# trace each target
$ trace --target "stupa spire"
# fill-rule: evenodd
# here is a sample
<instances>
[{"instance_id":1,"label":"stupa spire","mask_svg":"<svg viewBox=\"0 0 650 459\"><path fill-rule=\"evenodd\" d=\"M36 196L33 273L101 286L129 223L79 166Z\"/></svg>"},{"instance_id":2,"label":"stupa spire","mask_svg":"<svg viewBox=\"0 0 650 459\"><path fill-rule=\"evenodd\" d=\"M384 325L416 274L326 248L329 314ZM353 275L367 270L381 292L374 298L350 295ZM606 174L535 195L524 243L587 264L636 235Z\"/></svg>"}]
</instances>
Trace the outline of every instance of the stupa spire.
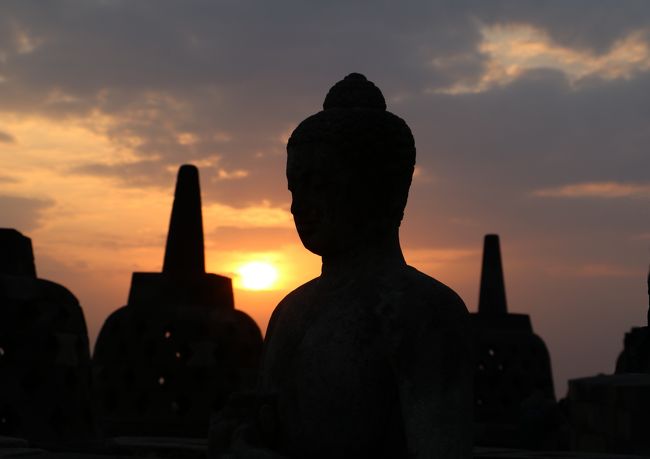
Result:
<instances>
[{"instance_id":1,"label":"stupa spire","mask_svg":"<svg viewBox=\"0 0 650 459\"><path fill-rule=\"evenodd\" d=\"M504 281L499 242L499 236L495 234L487 234L484 239L484 246L479 301L479 314L495 315L507 314L507 307Z\"/></svg>"},{"instance_id":2,"label":"stupa spire","mask_svg":"<svg viewBox=\"0 0 650 459\"><path fill-rule=\"evenodd\" d=\"M200 189L198 169L192 165L182 165L178 173L173 205L167 239L163 268L163 273L178 275L190 275L200 273L205 273L204 246Z\"/></svg>"},{"instance_id":3,"label":"stupa spire","mask_svg":"<svg viewBox=\"0 0 650 459\"><path fill-rule=\"evenodd\" d=\"M21 276L36 278L36 273L31 239L23 235L15 229L7 228L0 228L0 275Z\"/></svg>"},{"instance_id":4,"label":"stupa spire","mask_svg":"<svg viewBox=\"0 0 650 459\"><path fill-rule=\"evenodd\" d=\"M650 269L648 269L648 321L647 326L650 327Z\"/></svg>"}]
</instances>

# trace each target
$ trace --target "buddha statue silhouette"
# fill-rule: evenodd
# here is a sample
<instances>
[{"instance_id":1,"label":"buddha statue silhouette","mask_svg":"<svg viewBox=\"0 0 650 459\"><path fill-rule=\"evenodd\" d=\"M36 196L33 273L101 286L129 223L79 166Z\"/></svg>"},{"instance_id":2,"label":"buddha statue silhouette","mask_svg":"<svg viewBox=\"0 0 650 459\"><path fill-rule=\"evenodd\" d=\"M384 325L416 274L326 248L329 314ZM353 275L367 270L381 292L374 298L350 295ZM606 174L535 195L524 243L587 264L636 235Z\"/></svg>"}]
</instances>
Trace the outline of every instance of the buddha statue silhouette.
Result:
<instances>
[{"instance_id":1,"label":"buddha statue silhouette","mask_svg":"<svg viewBox=\"0 0 650 459\"><path fill-rule=\"evenodd\" d=\"M322 257L322 274L288 294L274 310L266 335L257 393L234 396L225 410L213 419L210 443L211 457L371 458L470 458L471 450L473 369L467 311L462 300L448 287L406 264L400 246L398 233L415 164L415 144L409 128L402 119L386 111L385 99L379 89L361 74L350 74L328 91L323 110L300 123L288 141L287 179L292 196L291 210L301 241L308 250Z\"/></svg>"}]
</instances>

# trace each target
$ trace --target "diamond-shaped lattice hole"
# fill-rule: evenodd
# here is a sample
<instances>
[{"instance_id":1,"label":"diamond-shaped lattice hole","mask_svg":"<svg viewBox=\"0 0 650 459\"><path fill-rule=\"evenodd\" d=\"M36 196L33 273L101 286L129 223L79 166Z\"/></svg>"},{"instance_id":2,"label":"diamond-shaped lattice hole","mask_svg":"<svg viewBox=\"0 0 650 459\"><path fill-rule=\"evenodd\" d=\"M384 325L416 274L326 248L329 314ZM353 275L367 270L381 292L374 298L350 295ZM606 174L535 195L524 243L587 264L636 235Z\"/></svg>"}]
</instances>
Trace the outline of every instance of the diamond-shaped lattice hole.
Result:
<instances>
[{"instance_id":1,"label":"diamond-shaped lattice hole","mask_svg":"<svg viewBox=\"0 0 650 459\"><path fill-rule=\"evenodd\" d=\"M19 431L20 427L20 418L17 412L9 405L5 405L0 408L0 435L10 435L15 434Z\"/></svg>"},{"instance_id":2,"label":"diamond-shaped lattice hole","mask_svg":"<svg viewBox=\"0 0 650 459\"><path fill-rule=\"evenodd\" d=\"M138 397L136 401L136 410L141 414L142 414L146 413L149 407L149 396L145 393L141 393Z\"/></svg>"},{"instance_id":3,"label":"diamond-shaped lattice hole","mask_svg":"<svg viewBox=\"0 0 650 459\"><path fill-rule=\"evenodd\" d=\"M125 385L127 388L131 388L135 384L136 376L134 371L132 367L127 367L125 371L124 372L124 381Z\"/></svg>"},{"instance_id":4,"label":"diamond-shaped lattice hole","mask_svg":"<svg viewBox=\"0 0 650 459\"><path fill-rule=\"evenodd\" d=\"M141 319L138 319L135 324L135 330L137 337L141 337L143 336L145 332L147 327L145 321Z\"/></svg>"},{"instance_id":5,"label":"diamond-shaped lattice hole","mask_svg":"<svg viewBox=\"0 0 650 459\"><path fill-rule=\"evenodd\" d=\"M174 414L179 416L183 416L184 414L188 412L190 404L187 398L183 396L179 396L170 402L170 411Z\"/></svg>"},{"instance_id":6,"label":"diamond-shaped lattice hole","mask_svg":"<svg viewBox=\"0 0 650 459\"><path fill-rule=\"evenodd\" d=\"M68 389L74 389L77 385L78 380L77 369L75 368L68 368L65 373L65 377L64 378L65 384Z\"/></svg>"},{"instance_id":7,"label":"diamond-shaped lattice hole","mask_svg":"<svg viewBox=\"0 0 650 459\"><path fill-rule=\"evenodd\" d=\"M60 348L60 340L54 335L50 335L45 342L44 355L46 355L48 360L54 361L59 354Z\"/></svg>"},{"instance_id":8,"label":"diamond-shaped lattice hole","mask_svg":"<svg viewBox=\"0 0 650 459\"><path fill-rule=\"evenodd\" d=\"M61 435L63 431L64 426L67 420L63 412L59 406L53 412L49 420L49 424L51 428L57 435Z\"/></svg>"},{"instance_id":9,"label":"diamond-shaped lattice hole","mask_svg":"<svg viewBox=\"0 0 650 459\"><path fill-rule=\"evenodd\" d=\"M21 386L24 391L29 394L33 394L40 386L43 379L39 373L35 371L30 371L25 374L21 380Z\"/></svg>"},{"instance_id":10,"label":"diamond-shaped lattice hole","mask_svg":"<svg viewBox=\"0 0 650 459\"><path fill-rule=\"evenodd\" d=\"M115 390L107 390L104 395L102 403L103 403L103 408L106 413L109 413L115 410L117 403L117 398Z\"/></svg>"}]
</instances>

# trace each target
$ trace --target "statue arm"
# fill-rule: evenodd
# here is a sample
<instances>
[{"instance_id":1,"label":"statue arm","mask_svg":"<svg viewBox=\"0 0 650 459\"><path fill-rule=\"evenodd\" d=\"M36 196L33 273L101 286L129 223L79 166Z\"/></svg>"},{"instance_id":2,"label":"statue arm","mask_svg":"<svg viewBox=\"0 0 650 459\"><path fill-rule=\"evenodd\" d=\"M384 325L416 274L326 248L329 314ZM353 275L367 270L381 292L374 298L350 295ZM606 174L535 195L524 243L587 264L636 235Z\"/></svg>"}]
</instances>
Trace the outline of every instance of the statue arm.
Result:
<instances>
[{"instance_id":1,"label":"statue arm","mask_svg":"<svg viewBox=\"0 0 650 459\"><path fill-rule=\"evenodd\" d=\"M266 392L263 379L260 374L256 390L248 392L239 392L231 394L225 405L220 412L213 414L210 424L208 458L213 459L281 459L285 457L269 449L269 444L277 432L277 423L274 397ZM274 311L268 325L264 348L260 364L263 365L266 344L270 338L283 308L281 302Z\"/></svg>"},{"instance_id":2,"label":"statue arm","mask_svg":"<svg viewBox=\"0 0 650 459\"><path fill-rule=\"evenodd\" d=\"M465 317L461 321L451 320L442 322L433 318L417 323L416 333L409 333L397 356L397 372L401 409L410 457L418 458L459 459L468 459L472 457L473 405L472 383L473 379L473 365Z\"/></svg>"}]
</instances>

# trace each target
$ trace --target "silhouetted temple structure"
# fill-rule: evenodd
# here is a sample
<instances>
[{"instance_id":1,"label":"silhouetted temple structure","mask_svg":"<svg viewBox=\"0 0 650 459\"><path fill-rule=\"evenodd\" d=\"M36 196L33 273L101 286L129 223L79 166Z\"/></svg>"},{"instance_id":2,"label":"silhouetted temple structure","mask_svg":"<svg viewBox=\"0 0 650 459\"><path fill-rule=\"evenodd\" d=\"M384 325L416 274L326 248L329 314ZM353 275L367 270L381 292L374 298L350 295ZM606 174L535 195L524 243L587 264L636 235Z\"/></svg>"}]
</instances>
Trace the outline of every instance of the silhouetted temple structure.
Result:
<instances>
[{"instance_id":1,"label":"silhouetted temple structure","mask_svg":"<svg viewBox=\"0 0 650 459\"><path fill-rule=\"evenodd\" d=\"M601 375L576 379L569 381L568 401L571 427L571 447L576 450L593 451L613 453L625 453L650 454L650 419L647 415L650 411L650 307L648 308L648 324L643 327L633 327L630 332L625 334L623 351L616 362L616 375ZM647 279L650 304L650 272Z\"/></svg>"},{"instance_id":2,"label":"silhouetted temple structure","mask_svg":"<svg viewBox=\"0 0 650 459\"><path fill-rule=\"evenodd\" d=\"M134 273L127 305L113 313L106 321L97 340L93 362L94 390L96 405L106 435L134 435L204 437L207 432L210 411L221 407L226 397L234 390L246 388L254 383L262 341L260 330L250 317L234 308L233 292L230 278L205 272L202 218L198 170L195 166L185 165L179 169L162 273Z\"/></svg>"},{"instance_id":3,"label":"silhouetted temple structure","mask_svg":"<svg viewBox=\"0 0 650 459\"><path fill-rule=\"evenodd\" d=\"M84 316L77 300L71 292L59 284L37 278L31 240L14 229L0 229L0 436L21 437L38 446L62 446L89 442L93 434L93 420L90 408L90 361L88 340Z\"/></svg>"},{"instance_id":4,"label":"silhouetted temple structure","mask_svg":"<svg viewBox=\"0 0 650 459\"><path fill-rule=\"evenodd\" d=\"M543 426L546 421L538 418L548 416L553 410L555 399L549 354L543 340L533 332L530 317L524 314L508 313L498 235L485 235L478 312L471 314L474 330L475 380L474 384L476 435L476 443L482 445L540 447L550 449L545 443L549 435L544 429L555 429L556 425Z\"/></svg>"},{"instance_id":5,"label":"silhouetted temple structure","mask_svg":"<svg viewBox=\"0 0 650 459\"><path fill-rule=\"evenodd\" d=\"M302 120L287 142L287 178L292 197L291 209L299 238L307 250L322 257L322 274L289 293L276 308L269 323L257 391L230 399L226 409L213 419L210 438L210 458L408 458L471 459L473 361L469 314L461 298L449 287L406 264L399 243L399 233L415 163L415 140L406 122L388 110L381 90L363 75L354 72L332 86L323 103L323 110Z\"/></svg>"},{"instance_id":6,"label":"silhouetted temple structure","mask_svg":"<svg viewBox=\"0 0 650 459\"><path fill-rule=\"evenodd\" d=\"M624 343L624 349L617 360L616 369L616 373L650 373L650 272L647 279L649 303L646 326L642 327L633 327L629 332L625 334Z\"/></svg>"}]
</instances>

